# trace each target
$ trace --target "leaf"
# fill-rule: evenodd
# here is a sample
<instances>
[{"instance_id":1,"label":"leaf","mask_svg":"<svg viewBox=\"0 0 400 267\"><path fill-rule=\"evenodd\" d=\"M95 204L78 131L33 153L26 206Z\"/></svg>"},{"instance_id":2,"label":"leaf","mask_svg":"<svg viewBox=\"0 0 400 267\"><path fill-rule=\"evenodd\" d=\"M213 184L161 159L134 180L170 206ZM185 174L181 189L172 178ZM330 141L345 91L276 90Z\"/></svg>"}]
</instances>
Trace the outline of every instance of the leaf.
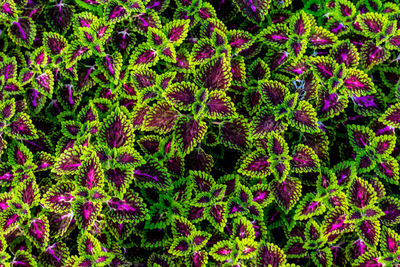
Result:
<instances>
[{"instance_id":1,"label":"leaf","mask_svg":"<svg viewBox=\"0 0 400 267\"><path fill-rule=\"evenodd\" d=\"M83 199L75 199L72 206L75 217L77 224L82 231L90 229L93 225L94 222L96 218L100 213L102 207L101 203L94 202L90 201L87 201Z\"/></svg>"},{"instance_id":2,"label":"leaf","mask_svg":"<svg viewBox=\"0 0 400 267\"><path fill-rule=\"evenodd\" d=\"M40 249L46 248L50 239L49 232L49 223L48 219L44 216L41 216L30 221L29 227L27 230L27 235L28 239L32 241L39 250Z\"/></svg>"},{"instance_id":3,"label":"leaf","mask_svg":"<svg viewBox=\"0 0 400 267\"><path fill-rule=\"evenodd\" d=\"M265 151L261 150L250 153L246 156L243 161L238 171L240 173L247 176L254 177L254 176L262 178L263 177L267 177L271 172L270 166L271 166L270 158Z\"/></svg>"},{"instance_id":4,"label":"leaf","mask_svg":"<svg viewBox=\"0 0 400 267\"><path fill-rule=\"evenodd\" d=\"M133 178L133 174L131 170L129 168L119 167L115 167L107 170L104 173L108 186L109 184L110 189L117 193L123 194L129 186Z\"/></svg>"},{"instance_id":5,"label":"leaf","mask_svg":"<svg viewBox=\"0 0 400 267\"><path fill-rule=\"evenodd\" d=\"M114 222L111 218L107 216L106 218L107 226L108 229L114 237L118 240L124 241L125 240L130 237L132 233L135 229L135 222L127 222L129 223L124 222L120 223L118 222Z\"/></svg>"},{"instance_id":6,"label":"leaf","mask_svg":"<svg viewBox=\"0 0 400 267\"><path fill-rule=\"evenodd\" d=\"M43 201L43 205L47 208L53 211L58 213L69 212L72 206L72 201L76 198L72 194L75 189L75 184L70 182L62 182L52 187L44 194L42 199Z\"/></svg>"},{"instance_id":7,"label":"leaf","mask_svg":"<svg viewBox=\"0 0 400 267\"><path fill-rule=\"evenodd\" d=\"M376 197L376 193L371 185L366 181L360 178L355 178L350 185L348 191L348 198L350 203L360 209L364 209L366 207L375 203L377 199Z\"/></svg>"},{"instance_id":8,"label":"leaf","mask_svg":"<svg viewBox=\"0 0 400 267\"><path fill-rule=\"evenodd\" d=\"M60 174L72 174L76 172L81 165L82 167L82 156L86 155L86 148L85 148L81 146L78 146L67 149L61 155L57 157L57 160L52 170L52 172L54 172Z\"/></svg>"},{"instance_id":9,"label":"leaf","mask_svg":"<svg viewBox=\"0 0 400 267\"><path fill-rule=\"evenodd\" d=\"M343 19L346 20L355 16L357 12L356 6L351 2L346 0L339 0L335 6L335 11L338 16Z\"/></svg>"},{"instance_id":10,"label":"leaf","mask_svg":"<svg viewBox=\"0 0 400 267\"><path fill-rule=\"evenodd\" d=\"M119 52L115 52L114 54L110 55L106 54L99 62L98 65L100 70L104 73L108 80L116 85L119 83L119 78L122 65L123 61L122 56Z\"/></svg>"},{"instance_id":11,"label":"leaf","mask_svg":"<svg viewBox=\"0 0 400 267\"><path fill-rule=\"evenodd\" d=\"M249 144L249 140L250 130L247 121L242 118L236 118L229 121L224 121L220 126L220 138L221 142L227 146L235 149L244 150L248 148Z\"/></svg>"},{"instance_id":12,"label":"leaf","mask_svg":"<svg viewBox=\"0 0 400 267\"><path fill-rule=\"evenodd\" d=\"M307 251L304 247L304 245L305 245L303 240L300 236L296 236L292 238L286 244L284 248L285 253L287 258L299 258L297 259L303 258L306 254L307 256Z\"/></svg>"},{"instance_id":13,"label":"leaf","mask_svg":"<svg viewBox=\"0 0 400 267\"><path fill-rule=\"evenodd\" d=\"M62 3L64 4L59 6L57 5L52 5L46 6L45 15L46 21L49 27L52 29L56 30L58 32L62 33L66 32L69 28L74 18L74 13L75 9L73 5L72 4Z\"/></svg>"},{"instance_id":14,"label":"leaf","mask_svg":"<svg viewBox=\"0 0 400 267\"><path fill-rule=\"evenodd\" d=\"M115 166L120 167L125 167L132 168L137 166L143 163L144 162L142 156L134 149L130 147L123 147L118 149L116 154L115 161L116 161Z\"/></svg>"},{"instance_id":15,"label":"leaf","mask_svg":"<svg viewBox=\"0 0 400 267\"><path fill-rule=\"evenodd\" d=\"M231 100L225 93L226 92L217 91L213 91L209 93L208 99L206 105L206 116L210 118L211 119L216 119L231 118L235 115L235 110L234 105Z\"/></svg>"},{"instance_id":16,"label":"leaf","mask_svg":"<svg viewBox=\"0 0 400 267\"><path fill-rule=\"evenodd\" d=\"M134 171L134 178L137 184L146 188L149 187L154 187L160 190L166 190L170 188L171 184L171 179L169 174L163 165L162 166L158 160L149 157L145 157L146 163L138 167Z\"/></svg>"},{"instance_id":17,"label":"leaf","mask_svg":"<svg viewBox=\"0 0 400 267\"><path fill-rule=\"evenodd\" d=\"M355 67L358 65L359 61L359 54L356 48L349 40L345 40L336 44L331 50L330 55L335 59L338 64L345 64L345 66L351 68L351 67Z\"/></svg>"},{"instance_id":18,"label":"leaf","mask_svg":"<svg viewBox=\"0 0 400 267\"><path fill-rule=\"evenodd\" d=\"M40 201L40 195L39 188L34 177L31 177L21 182L16 189L16 193L15 194L18 200L19 200L23 203L25 203L32 207L37 205Z\"/></svg>"},{"instance_id":19,"label":"leaf","mask_svg":"<svg viewBox=\"0 0 400 267\"><path fill-rule=\"evenodd\" d=\"M308 193L298 205L296 209L295 216L294 218L297 220L306 220L313 217L323 214L325 212L326 208L325 206L320 199L316 198L314 194L310 193Z\"/></svg>"},{"instance_id":20,"label":"leaf","mask_svg":"<svg viewBox=\"0 0 400 267\"><path fill-rule=\"evenodd\" d=\"M400 222L400 202L397 198L386 196L388 197L383 197L379 202L379 208L386 214L379 218L383 223L384 224L388 226L394 225Z\"/></svg>"},{"instance_id":21,"label":"leaf","mask_svg":"<svg viewBox=\"0 0 400 267\"><path fill-rule=\"evenodd\" d=\"M227 214L226 209L227 207L226 202L218 202L207 208L206 215L207 218L213 226L221 232L222 232L227 222Z\"/></svg>"},{"instance_id":22,"label":"leaf","mask_svg":"<svg viewBox=\"0 0 400 267\"><path fill-rule=\"evenodd\" d=\"M87 255L92 256L93 256L98 253L101 252L101 245L99 241L91 234L87 232L81 232L80 236L78 238L78 250L80 255L83 256Z\"/></svg>"},{"instance_id":23,"label":"leaf","mask_svg":"<svg viewBox=\"0 0 400 267\"><path fill-rule=\"evenodd\" d=\"M157 63L159 59L158 55L154 49L149 45L146 43L145 43L138 45L135 51L133 51L132 55L129 61L129 65L131 69L142 69L151 67L157 64Z\"/></svg>"},{"instance_id":24,"label":"leaf","mask_svg":"<svg viewBox=\"0 0 400 267\"><path fill-rule=\"evenodd\" d=\"M32 19L28 17L19 17L18 20L13 21L11 25L8 29L8 32L9 36L14 43L20 46L23 46L29 48L32 44L36 36L36 26Z\"/></svg>"},{"instance_id":25,"label":"leaf","mask_svg":"<svg viewBox=\"0 0 400 267\"><path fill-rule=\"evenodd\" d=\"M312 47L316 49L322 49L333 46L337 41L337 37L326 29L322 27L318 26L314 28L313 27L311 36L309 38L309 43L310 47Z\"/></svg>"},{"instance_id":26,"label":"leaf","mask_svg":"<svg viewBox=\"0 0 400 267\"><path fill-rule=\"evenodd\" d=\"M176 237L188 237L194 234L194 233L196 229L195 227L190 221L183 217L179 217L177 216L173 218L172 225L172 232L175 238Z\"/></svg>"},{"instance_id":27,"label":"leaf","mask_svg":"<svg viewBox=\"0 0 400 267\"><path fill-rule=\"evenodd\" d=\"M392 229L387 227L383 227L381 237L381 247L384 253L389 253L393 254L398 252L400 245L400 237L398 233L397 233Z\"/></svg>"},{"instance_id":28,"label":"leaf","mask_svg":"<svg viewBox=\"0 0 400 267\"><path fill-rule=\"evenodd\" d=\"M372 143L372 145L375 149L375 153L382 156L388 156L392 153L394 148L395 148L396 142L396 136L394 135L381 135L374 138L373 139L371 143Z\"/></svg>"},{"instance_id":29,"label":"leaf","mask_svg":"<svg viewBox=\"0 0 400 267\"><path fill-rule=\"evenodd\" d=\"M215 244L214 244L209 253L210 253L211 256L218 261L226 261L230 259L235 251L234 248L234 244L228 240L222 240Z\"/></svg>"},{"instance_id":30,"label":"leaf","mask_svg":"<svg viewBox=\"0 0 400 267\"><path fill-rule=\"evenodd\" d=\"M247 72L250 76L256 80L268 80L270 77L270 71L268 66L261 58L257 58L248 68Z\"/></svg>"},{"instance_id":31,"label":"leaf","mask_svg":"<svg viewBox=\"0 0 400 267\"><path fill-rule=\"evenodd\" d=\"M372 130L365 126L359 125L349 125L347 128L351 145L353 146L356 151L360 151L364 150L371 144L373 139L375 136L374 132Z\"/></svg>"},{"instance_id":32,"label":"leaf","mask_svg":"<svg viewBox=\"0 0 400 267\"><path fill-rule=\"evenodd\" d=\"M383 31L384 26L387 22L387 21L386 17L382 14L369 12L371 13L359 14L356 19L361 30L361 34L365 35L367 37L373 38L377 36L378 34L379 33Z\"/></svg>"},{"instance_id":33,"label":"leaf","mask_svg":"<svg viewBox=\"0 0 400 267\"><path fill-rule=\"evenodd\" d=\"M380 231L381 229L379 220L361 220L363 221L359 222L356 228L358 235L370 246L375 248L378 243L380 235Z\"/></svg>"},{"instance_id":34,"label":"leaf","mask_svg":"<svg viewBox=\"0 0 400 267\"><path fill-rule=\"evenodd\" d=\"M255 238L255 234L253 226L249 220L243 217L241 218L239 218L235 219L234 223L233 232L233 237L235 237L239 239L240 240L249 239L253 239Z\"/></svg>"},{"instance_id":35,"label":"leaf","mask_svg":"<svg viewBox=\"0 0 400 267\"><path fill-rule=\"evenodd\" d=\"M301 10L302 11L298 12L293 16L291 18L289 25L289 32L290 32L300 37L305 37L309 35L311 31L312 27L312 20L310 19L310 15Z\"/></svg>"},{"instance_id":36,"label":"leaf","mask_svg":"<svg viewBox=\"0 0 400 267\"><path fill-rule=\"evenodd\" d=\"M299 199L301 195L301 190L302 188L300 180L293 178L286 178L284 181L280 182L276 180L272 181L270 185L271 191L273 191L277 204L283 209L285 213L288 213L294 206Z\"/></svg>"},{"instance_id":37,"label":"leaf","mask_svg":"<svg viewBox=\"0 0 400 267\"><path fill-rule=\"evenodd\" d=\"M200 64L206 62L214 56L216 52L216 50L213 45L210 39L203 38L193 45L193 46L190 58L192 63L196 64Z\"/></svg>"},{"instance_id":38,"label":"leaf","mask_svg":"<svg viewBox=\"0 0 400 267\"><path fill-rule=\"evenodd\" d=\"M352 224L347 222L346 219L347 216L344 209L342 208L338 208L336 209L332 209L325 217L324 225L323 226L323 231L324 235L327 235L338 234L352 231L353 227L353 225Z\"/></svg>"},{"instance_id":39,"label":"leaf","mask_svg":"<svg viewBox=\"0 0 400 267\"><path fill-rule=\"evenodd\" d=\"M301 144L296 146L293 153L291 157L292 158L290 162L291 166L295 172L299 172L299 173L316 171L319 169L320 165L319 158L311 148L305 145Z\"/></svg>"},{"instance_id":40,"label":"leaf","mask_svg":"<svg viewBox=\"0 0 400 267\"><path fill-rule=\"evenodd\" d=\"M249 2L241 0L234 0L235 3L243 15L256 24L261 22L264 20L269 8L270 8L270 1L266 0L263 0L255 2Z\"/></svg>"},{"instance_id":41,"label":"leaf","mask_svg":"<svg viewBox=\"0 0 400 267\"><path fill-rule=\"evenodd\" d=\"M168 87L163 93L164 98L171 103L171 105L175 106L179 109L186 111L187 111L191 110L192 106L196 100L195 95L197 94L198 88L194 83L183 81L185 82L175 83Z\"/></svg>"},{"instance_id":42,"label":"leaf","mask_svg":"<svg viewBox=\"0 0 400 267\"><path fill-rule=\"evenodd\" d=\"M138 196L138 194L130 190L125 193L123 198L112 197L111 199L106 202L108 207L107 215L115 222L133 222L137 223L144 220L147 216L148 211L144 202L143 204L143 199Z\"/></svg>"},{"instance_id":43,"label":"leaf","mask_svg":"<svg viewBox=\"0 0 400 267\"><path fill-rule=\"evenodd\" d=\"M272 243L266 242L265 241L261 243L257 253L256 259L257 261L257 266L270 266L274 267L283 266L286 264L286 256L282 249L280 248L276 245Z\"/></svg>"},{"instance_id":44,"label":"leaf","mask_svg":"<svg viewBox=\"0 0 400 267\"><path fill-rule=\"evenodd\" d=\"M5 20L15 21L17 18L17 8L14 2L15 1L4 1L1 3L0 10L0 19Z\"/></svg>"},{"instance_id":45,"label":"leaf","mask_svg":"<svg viewBox=\"0 0 400 267\"><path fill-rule=\"evenodd\" d=\"M118 106L103 122L100 128L98 137L101 142L107 144L111 148L117 148L121 147L126 146L134 141L134 135L133 130L126 115L124 113Z\"/></svg>"},{"instance_id":46,"label":"leaf","mask_svg":"<svg viewBox=\"0 0 400 267\"><path fill-rule=\"evenodd\" d=\"M15 115L13 119L10 123L8 127L6 127L5 132L11 137L17 139L33 140L38 138L37 133L37 131L29 116L25 113L19 113Z\"/></svg>"},{"instance_id":47,"label":"leaf","mask_svg":"<svg viewBox=\"0 0 400 267\"><path fill-rule=\"evenodd\" d=\"M78 169L75 178L78 186L85 187L90 190L103 187L104 183L104 176L103 171L100 165L99 159L93 151L83 162L83 163Z\"/></svg>"},{"instance_id":48,"label":"leaf","mask_svg":"<svg viewBox=\"0 0 400 267\"><path fill-rule=\"evenodd\" d=\"M66 244L62 242L56 242L45 249L45 251L39 256L39 260L42 264L52 266L58 267L65 266L66 262L69 257L69 250Z\"/></svg>"},{"instance_id":49,"label":"leaf","mask_svg":"<svg viewBox=\"0 0 400 267\"><path fill-rule=\"evenodd\" d=\"M375 45L376 44L372 42L368 42L362 46L360 53L361 65L367 70L369 70L375 66L387 60L390 56L390 52L386 49L383 47Z\"/></svg>"},{"instance_id":50,"label":"leaf","mask_svg":"<svg viewBox=\"0 0 400 267\"><path fill-rule=\"evenodd\" d=\"M174 20L164 25L163 30L169 41L170 42L175 46L179 46L185 39L188 33L190 20Z\"/></svg>"},{"instance_id":51,"label":"leaf","mask_svg":"<svg viewBox=\"0 0 400 267\"><path fill-rule=\"evenodd\" d=\"M109 1L104 7L103 13L105 17L105 19L108 23L113 24L126 19L129 15L130 11L126 8L121 4L120 4L116 1Z\"/></svg>"},{"instance_id":52,"label":"leaf","mask_svg":"<svg viewBox=\"0 0 400 267\"><path fill-rule=\"evenodd\" d=\"M373 94L376 92L373 84L371 80L366 73L356 69L348 69L347 72L346 76L347 76L344 80L344 86L346 89L347 94L351 96L355 95L358 97Z\"/></svg>"},{"instance_id":53,"label":"leaf","mask_svg":"<svg viewBox=\"0 0 400 267\"><path fill-rule=\"evenodd\" d=\"M384 124L394 128L400 128L400 103L397 103L390 106L379 119Z\"/></svg>"},{"instance_id":54,"label":"leaf","mask_svg":"<svg viewBox=\"0 0 400 267\"><path fill-rule=\"evenodd\" d=\"M286 24L282 23L278 23L280 24L272 24L271 26L267 27L260 32L257 37L265 44L273 46L277 48L284 48L290 38L289 35L289 30Z\"/></svg>"},{"instance_id":55,"label":"leaf","mask_svg":"<svg viewBox=\"0 0 400 267\"><path fill-rule=\"evenodd\" d=\"M381 162L377 162L377 172L378 176L384 179L388 182L395 184L397 184L399 179L399 165L397 160L390 156L383 159L379 161Z\"/></svg>"},{"instance_id":56,"label":"leaf","mask_svg":"<svg viewBox=\"0 0 400 267\"><path fill-rule=\"evenodd\" d=\"M280 133L286 130L287 129L287 125L283 122L281 120L277 120L273 114L265 108L261 108L251 122L252 124L253 131L252 135L256 138L261 138L266 137L269 133L273 132Z\"/></svg>"},{"instance_id":57,"label":"leaf","mask_svg":"<svg viewBox=\"0 0 400 267\"><path fill-rule=\"evenodd\" d=\"M277 81L266 80L262 80L259 84L260 91L262 98L262 99L271 109L278 105L283 103L284 99L288 94L289 92L286 86L285 86L281 83Z\"/></svg>"},{"instance_id":58,"label":"leaf","mask_svg":"<svg viewBox=\"0 0 400 267\"><path fill-rule=\"evenodd\" d=\"M178 113L173 107L173 106L166 102L162 101L152 107L145 117L143 124L146 130L159 132L160 134L169 132L173 129L176 122L178 118Z\"/></svg>"},{"instance_id":59,"label":"leaf","mask_svg":"<svg viewBox=\"0 0 400 267\"><path fill-rule=\"evenodd\" d=\"M63 58L65 63L65 67L68 69L74 66L79 60L87 58L92 54L92 50L91 50L87 47L83 45L78 41L73 41L68 48L66 54Z\"/></svg>"},{"instance_id":60,"label":"leaf","mask_svg":"<svg viewBox=\"0 0 400 267\"><path fill-rule=\"evenodd\" d=\"M231 84L232 75L230 67L228 61L224 55L216 56L209 61L201 65L199 69L196 73L196 82L201 86L205 87L211 91L215 90L219 90L224 91L228 89Z\"/></svg>"},{"instance_id":61,"label":"leaf","mask_svg":"<svg viewBox=\"0 0 400 267\"><path fill-rule=\"evenodd\" d=\"M249 47L254 42L253 37L250 33L245 31L239 30L232 30L228 32L227 36L229 41L229 45L231 46L233 54L234 53L238 53L243 50Z\"/></svg>"},{"instance_id":62,"label":"leaf","mask_svg":"<svg viewBox=\"0 0 400 267\"><path fill-rule=\"evenodd\" d=\"M268 151L269 155L277 156L278 157L287 156L288 154L289 149L287 144L283 137L280 135L273 132L271 132L268 136Z\"/></svg>"},{"instance_id":63,"label":"leaf","mask_svg":"<svg viewBox=\"0 0 400 267\"><path fill-rule=\"evenodd\" d=\"M12 261L14 267L15 266L37 266L36 260L34 259L29 251L23 250L17 250Z\"/></svg>"},{"instance_id":64,"label":"leaf","mask_svg":"<svg viewBox=\"0 0 400 267\"><path fill-rule=\"evenodd\" d=\"M53 73L49 70L47 70L35 77L33 84L34 84L36 89L41 93L46 96L50 98L51 97L53 93L54 83L54 78Z\"/></svg>"},{"instance_id":65,"label":"leaf","mask_svg":"<svg viewBox=\"0 0 400 267\"><path fill-rule=\"evenodd\" d=\"M46 51L48 53L52 56L55 56L60 55L65 53L65 52L68 48L68 43L66 39L63 36L53 32L48 32L44 34L43 44Z\"/></svg>"},{"instance_id":66,"label":"leaf","mask_svg":"<svg viewBox=\"0 0 400 267\"><path fill-rule=\"evenodd\" d=\"M196 120L191 118L184 117L180 117L177 121L175 127L174 142L179 150L183 154L181 155L186 155L191 152L194 148L203 138L207 130L207 126L205 122Z\"/></svg>"},{"instance_id":67,"label":"leaf","mask_svg":"<svg viewBox=\"0 0 400 267\"><path fill-rule=\"evenodd\" d=\"M181 237L174 239L174 240L171 245L171 246L168 251L171 254L175 256L185 256L192 252L191 251L190 246L191 248L191 241L189 238L185 237Z\"/></svg>"}]
</instances>

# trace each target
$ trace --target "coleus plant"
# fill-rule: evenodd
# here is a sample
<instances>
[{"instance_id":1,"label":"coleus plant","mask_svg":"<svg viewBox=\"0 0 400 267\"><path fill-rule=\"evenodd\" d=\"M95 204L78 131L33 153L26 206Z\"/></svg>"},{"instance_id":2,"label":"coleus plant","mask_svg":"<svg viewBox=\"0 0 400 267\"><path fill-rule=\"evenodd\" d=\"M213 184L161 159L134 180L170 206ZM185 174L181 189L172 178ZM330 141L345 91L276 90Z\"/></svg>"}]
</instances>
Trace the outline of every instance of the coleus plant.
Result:
<instances>
[{"instance_id":1,"label":"coleus plant","mask_svg":"<svg viewBox=\"0 0 400 267\"><path fill-rule=\"evenodd\" d=\"M295 1L285 0L232 1L178 0L49 0L0 0L0 266L371 266L398 266L400 259L398 226L400 222L398 129L400 125L400 12L398 1L362 0Z\"/></svg>"}]
</instances>

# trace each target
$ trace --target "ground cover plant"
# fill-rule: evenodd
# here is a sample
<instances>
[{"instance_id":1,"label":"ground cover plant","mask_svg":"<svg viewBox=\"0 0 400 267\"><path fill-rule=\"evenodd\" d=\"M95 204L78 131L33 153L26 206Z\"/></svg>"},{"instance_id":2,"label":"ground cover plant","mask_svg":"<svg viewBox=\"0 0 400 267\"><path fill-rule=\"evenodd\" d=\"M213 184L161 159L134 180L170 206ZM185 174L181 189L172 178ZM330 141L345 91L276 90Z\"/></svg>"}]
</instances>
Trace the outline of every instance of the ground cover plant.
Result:
<instances>
[{"instance_id":1,"label":"ground cover plant","mask_svg":"<svg viewBox=\"0 0 400 267\"><path fill-rule=\"evenodd\" d=\"M398 1L360 0L361 1L220 0L0 0L0 266L347 266L400 266L400 210L398 129L400 125L400 7Z\"/></svg>"}]
</instances>

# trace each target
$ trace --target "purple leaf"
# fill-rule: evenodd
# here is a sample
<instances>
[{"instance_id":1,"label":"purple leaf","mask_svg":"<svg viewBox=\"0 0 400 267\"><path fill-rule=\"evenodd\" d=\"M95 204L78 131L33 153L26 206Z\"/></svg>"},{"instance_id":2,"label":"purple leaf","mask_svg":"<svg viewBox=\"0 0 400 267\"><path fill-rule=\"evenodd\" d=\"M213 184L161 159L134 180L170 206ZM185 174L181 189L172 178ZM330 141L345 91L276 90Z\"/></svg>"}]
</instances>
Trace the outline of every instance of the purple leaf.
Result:
<instances>
[{"instance_id":1,"label":"purple leaf","mask_svg":"<svg viewBox=\"0 0 400 267\"><path fill-rule=\"evenodd\" d=\"M183 155L185 155L192 151L197 144L202 140L207 130L207 126L205 122L201 121L200 122L196 120L185 117L182 117L178 119L175 129L174 141L178 148L179 148Z\"/></svg>"},{"instance_id":2,"label":"purple leaf","mask_svg":"<svg viewBox=\"0 0 400 267\"><path fill-rule=\"evenodd\" d=\"M208 62L200 66L200 68L196 75L196 80L198 84L203 86L211 91L216 90L220 90L225 91L229 87L231 83L232 75L227 59L223 56L215 57Z\"/></svg>"},{"instance_id":3,"label":"purple leaf","mask_svg":"<svg viewBox=\"0 0 400 267\"><path fill-rule=\"evenodd\" d=\"M360 236L366 243L372 247L376 246L379 240L380 234L380 221L378 220L363 220L357 224L357 231Z\"/></svg>"},{"instance_id":4,"label":"purple leaf","mask_svg":"<svg viewBox=\"0 0 400 267\"><path fill-rule=\"evenodd\" d=\"M40 249L44 247L47 247L50 237L49 236L49 223L48 219L44 216L42 217L31 220L27 233L28 238Z\"/></svg>"},{"instance_id":5,"label":"purple leaf","mask_svg":"<svg viewBox=\"0 0 400 267\"><path fill-rule=\"evenodd\" d=\"M297 146L296 146L294 152L291 157L292 158L290 162L291 166L294 170L296 172L302 173L305 172L317 171L320 165L318 157L312 149L307 146L301 144Z\"/></svg>"},{"instance_id":6,"label":"purple leaf","mask_svg":"<svg viewBox=\"0 0 400 267\"><path fill-rule=\"evenodd\" d=\"M257 266L265 266L278 267L284 265L286 262L286 256L284 252L276 245L271 243L265 242L263 242L260 247L258 251L256 259L257 259Z\"/></svg>"},{"instance_id":7,"label":"purple leaf","mask_svg":"<svg viewBox=\"0 0 400 267\"><path fill-rule=\"evenodd\" d=\"M104 11L105 20L109 23L114 23L125 20L129 15L129 13L127 9L116 1L109 1L104 7Z\"/></svg>"},{"instance_id":8,"label":"purple leaf","mask_svg":"<svg viewBox=\"0 0 400 267\"><path fill-rule=\"evenodd\" d=\"M166 133L172 130L178 117L178 112L171 105L166 102L160 102L153 107L147 114L143 123L147 130L156 130L160 133Z\"/></svg>"},{"instance_id":9,"label":"purple leaf","mask_svg":"<svg viewBox=\"0 0 400 267\"><path fill-rule=\"evenodd\" d=\"M132 180L132 172L127 169L123 168L113 168L109 169L104 172L107 182L111 188L112 189L116 192L120 193L124 193L127 188Z\"/></svg>"},{"instance_id":10,"label":"purple leaf","mask_svg":"<svg viewBox=\"0 0 400 267\"><path fill-rule=\"evenodd\" d=\"M246 150L249 145L249 140L250 130L247 121L241 118L237 118L230 121L223 122L220 126L220 138L222 142L229 147L241 150Z\"/></svg>"},{"instance_id":11,"label":"purple leaf","mask_svg":"<svg viewBox=\"0 0 400 267\"><path fill-rule=\"evenodd\" d=\"M91 155L86 158L83 162L82 167L81 165L78 169L77 175L75 177L76 180L78 185L82 187L86 187L87 189L91 190L98 187L102 187L104 183L103 178L103 173L102 169L100 165L99 159L95 153L92 153Z\"/></svg>"},{"instance_id":12,"label":"purple leaf","mask_svg":"<svg viewBox=\"0 0 400 267\"><path fill-rule=\"evenodd\" d=\"M52 171L60 174L68 174L75 173L82 164L82 160L81 159L83 155L85 155L86 150L84 147L78 146L80 147L75 146L64 151L57 159L56 163L53 168Z\"/></svg>"},{"instance_id":13,"label":"purple leaf","mask_svg":"<svg viewBox=\"0 0 400 267\"><path fill-rule=\"evenodd\" d=\"M280 82L267 80L262 80L259 85L260 91L263 101L272 107L283 103L284 99L289 92L288 91L287 87L286 87L282 84Z\"/></svg>"},{"instance_id":14,"label":"purple leaf","mask_svg":"<svg viewBox=\"0 0 400 267\"><path fill-rule=\"evenodd\" d=\"M81 230L83 230L91 228L96 218L100 213L102 207L100 203L93 202L84 200L85 199L76 199L73 203L73 209L77 223L77 224Z\"/></svg>"},{"instance_id":15,"label":"purple leaf","mask_svg":"<svg viewBox=\"0 0 400 267\"><path fill-rule=\"evenodd\" d=\"M47 247L43 253L41 253L39 259L42 264L51 266L60 267L65 266L66 261L69 257L69 252L68 247L65 243L61 242L57 242Z\"/></svg>"},{"instance_id":16,"label":"purple leaf","mask_svg":"<svg viewBox=\"0 0 400 267\"><path fill-rule=\"evenodd\" d=\"M183 110L190 110L192 105L195 101L195 96L198 90L197 86L195 84L188 82L183 82L179 83L176 83L170 86L165 90L163 94L166 99L173 105Z\"/></svg>"},{"instance_id":17,"label":"purple leaf","mask_svg":"<svg viewBox=\"0 0 400 267\"><path fill-rule=\"evenodd\" d=\"M134 192L130 191L125 193L123 198L121 199L114 197L107 201L108 210L107 214L113 221L118 222L139 222L144 220L148 212L146 206L141 198Z\"/></svg>"},{"instance_id":18,"label":"purple leaf","mask_svg":"<svg viewBox=\"0 0 400 267\"><path fill-rule=\"evenodd\" d=\"M161 189L159 190L164 190L168 189L171 185L171 180L168 173L164 167L160 163L154 159L149 158L145 158L146 163L142 165L134 170L134 178L137 183L145 187L155 187Z\"/></svg>"},{"instance_id":19,"label":"purple leaf","mask_svg":"<svg viewBox=\"0 0 400 267\"><path fill-rule=\"evenodd\" d=\"M18 20L13 21L11 25L8 29L8 32L10 37L16 44L21 46L30 47L32 44L35 38L36 34L36 26L31 18L27 17L23 17L25 18L18 18Z\"/></svg>"},{"instance_id":20,"label":"purple leaf","mask_svg":"<svg viewBox=\"0 0 400 267\"><path fill-rule=\"evenodd\" d=\"M228 118L228 117L232 118L235 114L235 110L234 105L231 100L224 92L216 91L212 91L209 95L208 100L206 104L207 110L206 109L207 115L210 119L217 119Z\"/></svg>"},{"instance_id":21,"label":"purple leaf","mask_svg":"<svg viewBox=\"0 0 400 267\"><path fill-rule=\"evenodd\" d=\"M27 114L23 113L18 113L10 123L8 127L6 127L5 131L12 137L18 139L32 140L37 138L37 131L30 118Z\"/></svg>"},{"instance_id":22,"label":"purple leaf","mask_svg":"<svg viewBox=\"0 0 400 267\"><path fill-rule=\"evenodd\" d=\"M252 121L251 121L253 129L253 133L254 137L258 138L262 138L267 136L270 132L273 132L280 133L286 130L287 128L286 124L282 123L281 120L276 120L275 115L271 114L271 112L267 109L264 108L260 110L259 111L255 117L253 117Z\"/></svg>"},{"instance_id":23,"label":"purple leaf","mask_svg":"<svg viewBox=\"0 0 400 267\"><path fill-rule=\"evenodd\" d=\"M125 146L133 142L134 138L133 130L126 115L119 109L121 108L116 108L113 113L108 116L103 122L101 126L99 134L99 138L102 142L107 144L111 148L117 148Z\"/></svg>"},{"instance_id":24,"label":"purple leaf","mask_svg":"<svg viewBox=\"0 0 400 267\"><path fill-rule=\"evenodd\" d=\"M177 46L181 44L186 37L188 32L189 26L189 20L173 20L165 25L163 28L168 40L175 46Z\"/></svg>"},{"instance_id":25,"label":"purple leaf","mask_svg":"<svg viewBox=\"0 0 400 267\"><path fill-rule=\"evenodd\" d=\"M252 1L236 0L234 1L243 15L253 22L258 24L264 20L265 16L268 12L268 10L270 6L270 1L263 0L259 1Z\"/></svg>"},{"instance_id":26,"label":"purple leaf","mask_svg":"<svg viewBox=\"0 0 400 267\"><path fill-rule=\"evenodd\" d=\"M54 29L55 30L60 33L65 33L63 32L67 31L70 26L74 16L74 10L73 6L65 3L62 3L62 5L58 4L51 5L47 6L45 13L46 17L46 21L50 28Z\"/></svg>"},{"instance_id":27,"label":"purple leaf","mask_svg":"<svg viewBox=\"0 0 400 267\"><path fill-rule=\"evenodd\" d=\"M333 58L335 59L338 64L340 64L344 63L346 67L355 67L358 65L359 59L359 54L355 46L349 41L344 41L339 43L333 47L330 53Z\"/></svg>"},{"instance_id":28,"label":"purple leaf","mask_svg":"<svg viewBox=\"0 0 400 267\"><path fill-rule=\"evenodd\" d=\"M76 198L71 194L75 189L75 185L72 183L65 182L67 183L61 183L54 186L43 196L43 202L44 206L53 211L61 213L64 212L69 212L72 206L72 201Z\"/></svg>"},{"instance_id":29,"label":"purple leaf","mask_svg":"<svg viewBox=\"0 0 400 267\"><path fill-rule=\"evenodd\" d=\"M302 188L301 183L298 179L294 178L285 178L287 179L281 182L280 182L276 180L272 181L270 185L275 197L275 199L278 204L286 213L290 211L299 199L301 195L301 190Z\"/></svg>"}]
</instances>

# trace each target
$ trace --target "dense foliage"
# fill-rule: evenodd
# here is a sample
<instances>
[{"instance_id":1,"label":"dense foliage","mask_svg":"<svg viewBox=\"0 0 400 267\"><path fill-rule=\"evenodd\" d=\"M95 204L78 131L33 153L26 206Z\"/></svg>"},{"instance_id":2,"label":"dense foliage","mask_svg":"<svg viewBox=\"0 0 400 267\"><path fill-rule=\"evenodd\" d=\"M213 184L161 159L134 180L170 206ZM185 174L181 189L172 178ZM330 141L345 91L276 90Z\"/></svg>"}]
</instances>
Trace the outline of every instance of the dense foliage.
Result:
<instances>
[{"instance_id":1,"label":"dense foliage","mask_svg":"<svg viewBox=\"0 0 400 267\"><path fill-rule=\"evenodd\" d=\"M0 0L0 266L351 266L400 266L400 210L398 129L400 125L400 7L397 0L323 1L255 0Z\"/></svg>"}]
</instances>

